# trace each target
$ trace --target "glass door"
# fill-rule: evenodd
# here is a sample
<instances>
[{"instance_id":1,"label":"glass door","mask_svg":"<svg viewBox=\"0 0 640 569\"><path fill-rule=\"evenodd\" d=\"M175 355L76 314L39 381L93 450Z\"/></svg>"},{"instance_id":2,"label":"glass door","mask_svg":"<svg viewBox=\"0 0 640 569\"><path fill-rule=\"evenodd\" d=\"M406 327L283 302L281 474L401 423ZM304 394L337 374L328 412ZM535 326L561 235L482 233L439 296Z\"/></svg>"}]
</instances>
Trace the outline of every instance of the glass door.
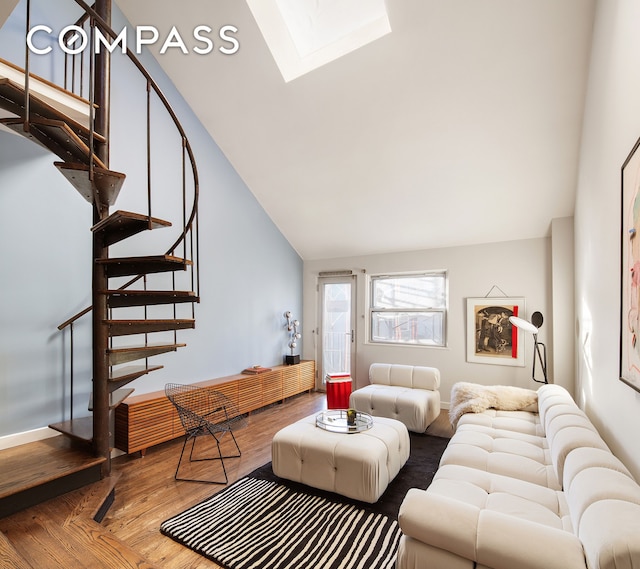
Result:
<instances>
[{"instance_id":1,"label":"glass door","mask_svg":"<svg viewBox=\"0 0 640 569\"><path fill-rule=\"evenodd\" d=\"M355 277L343 277L319 278L320 306L320 368L323 388L327 374L348 374L354 377L355 351L356 347L355 336Z\"/></svg>"}]
</instances>

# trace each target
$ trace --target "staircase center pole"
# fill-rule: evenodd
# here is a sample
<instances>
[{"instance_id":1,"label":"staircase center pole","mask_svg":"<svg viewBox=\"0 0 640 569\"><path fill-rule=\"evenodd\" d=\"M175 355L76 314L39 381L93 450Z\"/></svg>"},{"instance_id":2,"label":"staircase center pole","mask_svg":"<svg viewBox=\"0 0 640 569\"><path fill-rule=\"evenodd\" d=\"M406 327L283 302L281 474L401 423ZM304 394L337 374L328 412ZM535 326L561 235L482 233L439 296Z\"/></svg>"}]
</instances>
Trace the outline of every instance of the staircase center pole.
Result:
<instances>
[{"instance_id":1,"label":"staircase center pole","mask_svg":"<svg viewBox=\"0 0 640 569\"><path fill-rule=\"evenodd\" d=\"M108 289L108 281L103 267L95 260L108 258L108 248L104 244L103 238L98 231L93 238L92 287L93 317L93 442L95 455L106 458L102 468L102 477L109 476L111 469L111 450L109 392L108 384L109 372L109 365L107 352L109 345L107 328L104 322L107 318L107 295L99 293ZM110 52L103 48L96 57L95 70L95 130L106 137L106 143L95 143L95 152L99 159L108 167L109 163L110 86ZM111 0L95 0L95 10L107 24L111 26ZM109 214L109 205L94 202L93 215L93 224L98 223Z\"/></svg>"}]
</instances>

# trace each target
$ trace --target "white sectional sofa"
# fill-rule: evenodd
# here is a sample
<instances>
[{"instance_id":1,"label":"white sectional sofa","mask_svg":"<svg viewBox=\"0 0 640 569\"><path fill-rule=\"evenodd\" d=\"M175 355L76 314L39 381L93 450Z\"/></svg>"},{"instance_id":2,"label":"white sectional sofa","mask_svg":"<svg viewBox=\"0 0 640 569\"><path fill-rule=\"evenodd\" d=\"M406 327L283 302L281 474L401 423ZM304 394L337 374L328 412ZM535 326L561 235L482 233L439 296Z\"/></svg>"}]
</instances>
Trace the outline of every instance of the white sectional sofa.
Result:
<instances>
[{"instance_id":1,"label":"white sectional sofa","mask_svg":"<svg viewBox=\"0 0 640 569\"><path fill-rule=\"evenodd\" d=\"M577 406L567 391L558 385L545 385L538 390L538 412L489 410L462 415L433 481L428 490L410 489L399 511L399 523L403 533L395 569L640 569L640 488L627 469L611 452L587 417Z\"/></svg>"},{"instance_id":2,"label":"white sectional sofa","mask_svg":"<svg viewBox=\"0 0 640 569\"><path fill-rule=\"evenodd\" d=\"M351 393L349 401L350 407L374 416L391 418L404 423L408 430L422 434L440 413L440 374L438 369L433 367L378 363L372 363L369 370L369 378L370 384Z\"/></svg>"}]
</instances>

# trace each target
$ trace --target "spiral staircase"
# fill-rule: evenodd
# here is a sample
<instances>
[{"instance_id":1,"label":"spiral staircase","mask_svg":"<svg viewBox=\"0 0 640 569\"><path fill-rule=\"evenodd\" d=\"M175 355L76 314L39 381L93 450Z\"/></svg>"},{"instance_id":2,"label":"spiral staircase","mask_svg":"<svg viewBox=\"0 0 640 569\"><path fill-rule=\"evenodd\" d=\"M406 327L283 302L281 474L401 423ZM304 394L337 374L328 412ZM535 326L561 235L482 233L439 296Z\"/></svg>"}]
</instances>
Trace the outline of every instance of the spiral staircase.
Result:
<instances>
[{"instance_id":1,"label":"spiral staircase","mask_svg":"<svg viewBox=\"0 0 640 569\"><path fill-rule=\"evenodd\" d=\"M72 399L69 419L49 426L63 433L72 444L88 449L92 473L87 476L74 475L78 482L45 481L50 486L64 491L110 476L112 410L133 391L128 385L138 378L162 368L148 361L154 356L177 350L186 345L177 341L178 331L195 327L194 306L199 301L197 223L198 178L194 156L185 133L169 103L154 80L131 52L122 57L146 78L147 104L147 140L150 141L151 101L158 101L173 123L182 141L181 155L182 171L180 224L152 216L153 186L149 175L146 190L146 211L125 211L116 208L120 193L138 190L125 185L126 174L109 168L110 98L110 54L105 50L92 61L68 64L65 60L65 82L68 67L86 74L84 79L69 78L67 86L58 86L29 72L29 53L23 67L0 60L0 124L51 151L58 158L54 165L92 208L92 305L59 325L60 333L70 332L71 389L73 398L73 327L81 318L92 318L92 391L88 406L92 415L74 419ZM169 247L144 255L111 257L109 248L145 232L168 228L175 225ZM81 0L69 0L84 12L76 24L86 26L88 35L97 26L105 37L118 37L109 26L111 13L110 0L98 0L92 8ZM24 492L37 484L29 479L13 501L23 507L51 495L29 498ZM147 163L147 171L157 168L148 144L139 157ZM159 288L152 279L160 274L171 275L158 282L172 282L170 287ZM11 500L3 515L15 509ZM77 93L78 85L90 94ZM162 339L154 343L154 336Z\"/></svg>"}]
</instances>

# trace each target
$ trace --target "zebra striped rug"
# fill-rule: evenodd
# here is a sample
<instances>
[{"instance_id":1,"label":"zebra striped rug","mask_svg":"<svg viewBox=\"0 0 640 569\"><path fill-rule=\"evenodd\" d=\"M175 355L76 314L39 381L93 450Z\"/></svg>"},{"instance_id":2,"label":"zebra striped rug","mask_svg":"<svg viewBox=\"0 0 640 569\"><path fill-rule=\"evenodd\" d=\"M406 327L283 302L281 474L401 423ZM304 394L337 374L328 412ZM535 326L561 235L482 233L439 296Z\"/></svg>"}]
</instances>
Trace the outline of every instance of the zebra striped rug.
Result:
<instances>
[{"instance_id":1,"label":"zebra striped rug","mask_svg":"<svg viewBox=\"0 0 640 569\"><path fill-rule=\"evenodd\" d=\"M271 481L243 478L228 488L161 524L161 532L198 553L229 569L393 569L401 532L396 521L383 515L367 512L352 505L336 503L324 498L301 493Z\"/></svg>"}]
</instances>

